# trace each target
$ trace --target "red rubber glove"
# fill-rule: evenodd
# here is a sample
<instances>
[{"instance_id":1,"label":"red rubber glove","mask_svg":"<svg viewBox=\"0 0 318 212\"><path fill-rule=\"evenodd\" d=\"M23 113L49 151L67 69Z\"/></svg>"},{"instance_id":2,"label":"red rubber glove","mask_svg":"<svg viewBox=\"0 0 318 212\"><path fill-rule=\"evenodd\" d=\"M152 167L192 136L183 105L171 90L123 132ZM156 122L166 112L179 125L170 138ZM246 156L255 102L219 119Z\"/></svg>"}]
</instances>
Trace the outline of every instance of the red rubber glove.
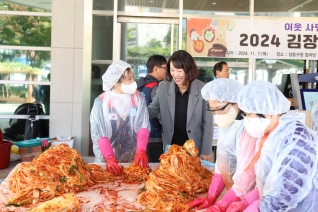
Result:
<instances>
[{"instance_id":1,"label":"red rubber glove","mask_svg":"<svg viewBox=\"0 0 318 212\"><path fill-rule=\"evenodd\" d=\"M206 212L224 212L224 211L219 205L215 204L213 205L212 206L208 208Z\"/></svg>"},{"instance_id":2,"label":"red rubber glove","mask_svg":"<svg viewBox=\"0 0 318 212\"><path fill-rule=\"evenodd\" d=\"M216 199L215 197L211 196L209 194L204 198L198 198L194 200L189 203L188 204L189 208L194 208L195 206L197 210L203 209L208 207L214 204L214 203Z\"/></svg>"},{"instance_id":3,"label":"red rubber glove","mask_svg":"<svg viewBox=\"0 0 318 212\"><path fill-rule=\"evenodd\" d=\"M207 197L203 198L199 198L192 201L193 202L188 203L189 208L194 208L195 206L198 210L206 208L214 204L216 200L224 189L225 185L222 178L220 174L215 174L213 177L212 182L209 189Z\"/></svg>"},{"instance_id":4,"label":"red rubber glove","mask_svg":"<svg viewBox=\"0 0 318 212\"><path fill-rule=\"evenodd\" d=\"M137 136L137 146L134 160L136 165L139 165L144 168L147 167L148 163L148 158L146 153L148 141L149 136L149 132L147 128L142 128L140 129L139 129L136 136Z\"/></svg>"},{"instance_id":5,"label":"red rubber glove","mask_svg":"<svg viewBox=\"0 0 318 212\"><path fill-rule=\"evenodd\" d=\"M231 189L229 189L226 193L222 198L222 199L217 202L212 206L208 208L207 212L226 212L227 209L233 202L240 201L240 198L236 196L235 192Z\"/></svg>"},{"instance_id":6,"label":"red rubber glove","mask_svg":"<svg viewBox=\"0 0 318 212\"><path fill-rule=\"evenodd\" d=\"M143 168L147 167L148 163L148 158L146 152L147 151L141 150L137 150L135 154L135 156L134 160L136 165L139 165Z\"/></svg>"},{"instance_id":7,"label":"red rubber glove","mask_svg":"<svg viewBox=\"0 0 318 212\"><path fill-rule=\"evenodd\" d=\"M254 202L260 199L258 189L254 189L245 195L243 199L242 197L242 201L232 203L229 207L226 212L238 212L243 211L250 205Z\"/></svg>"},{"instance_id":8,"label":"red rubber glove","mask_svg":"<svg viewBox=\"0 0 318 212\"><path fill-rule=\"evenodd\" d=\"M121 172L121 170L116 159L115 158L114 156L113 158L111 158L107 159L106 164L106 170L111 173L115 175L119 175Z\"/></svg>"},{"instance_id":9,"label":"red rubber glove","mask_svg":"<svg viewBox=\"0 0 318 212\"><path fill-rule=\"evenodd\" d=\"M121 169L119 168L118 163L114 155L114 153L109 140L107 137L103 137L98 140L98 145L101 152L106 162L106 170L111 173L117 175L121 173Z\"/></svg>"}]
</instances>

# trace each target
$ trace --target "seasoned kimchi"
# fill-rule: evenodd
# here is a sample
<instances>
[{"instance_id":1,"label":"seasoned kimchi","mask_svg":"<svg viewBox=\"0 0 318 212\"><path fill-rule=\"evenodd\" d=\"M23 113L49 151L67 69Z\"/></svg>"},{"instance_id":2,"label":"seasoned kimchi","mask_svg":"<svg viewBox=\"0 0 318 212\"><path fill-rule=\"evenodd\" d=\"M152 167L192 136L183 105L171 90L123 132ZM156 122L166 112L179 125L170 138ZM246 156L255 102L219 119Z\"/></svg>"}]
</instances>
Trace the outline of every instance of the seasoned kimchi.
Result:
<instances>
[{"instance_id":1,"label":"seasoned kimchi","mask_svg":"<svg viewBox=\"0 0 318 212\"><path fill-rule=\"evenodd\" d=\"M106 171L101 167L95 164L86 164L76 149L70 148L65 144L54 146L44 152L40 155L36 157L29 163L22 163L20 168L16 169L9 181L9 188L16 194L8 200L7 204L21 206L23 205L34 204L52 199L57 196L72 192L77 193L85 190L97 183L106 182L111 182L115 180L115 177L110 173Z\"/></svg>"},{"instance_id":2,"label":"seasoned kimchi","mask_svg":"<svg viewBox=\"0 0 318 212\"><path fill-rule=\"evenodd\" d=\"M161 211L188 211L187 205L185 204L192 200L195 194L206 192L210 185L212 177L212 173L201 165L200 157L197 157L198 151L195 147L195 144L193 140L187 140L184 146L172 145L167 153L160 156L160 166L150 174L144 188L140 191L137 201L148 208L155 208Z\"/></svg>"}]
</instances>

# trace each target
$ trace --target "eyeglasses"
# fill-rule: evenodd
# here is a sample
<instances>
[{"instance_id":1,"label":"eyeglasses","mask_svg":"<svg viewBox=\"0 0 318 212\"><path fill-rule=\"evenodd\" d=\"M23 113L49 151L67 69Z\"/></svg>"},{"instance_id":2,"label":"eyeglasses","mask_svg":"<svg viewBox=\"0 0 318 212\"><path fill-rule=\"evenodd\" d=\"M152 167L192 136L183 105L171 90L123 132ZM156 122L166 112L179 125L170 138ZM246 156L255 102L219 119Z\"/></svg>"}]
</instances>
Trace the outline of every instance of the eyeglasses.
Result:
<instances>
[{"instance_id":1,"label":"eyeglasses","mask_svg":"<svg viewBox=\"0 0 318 212\"><path fill-rule=\"evenodd\" d=\"M167 70L167 67L164 67L160 66L158 67L166 70Z\"/></svg>"},{"instance_id":2,"label":"eyeglasses","mask_svg":"<svg viewBox=\"0 0 318 212\"><path fill-rule=\"evenodd\" d=\"M227 104L222 107L218 109L214 110L210 107L209 103L207 103L207 110L213 113L215 113L217 111L221 111L225 110L228 105L233 103L228 102Z\"/></svg>"}]
</instances>

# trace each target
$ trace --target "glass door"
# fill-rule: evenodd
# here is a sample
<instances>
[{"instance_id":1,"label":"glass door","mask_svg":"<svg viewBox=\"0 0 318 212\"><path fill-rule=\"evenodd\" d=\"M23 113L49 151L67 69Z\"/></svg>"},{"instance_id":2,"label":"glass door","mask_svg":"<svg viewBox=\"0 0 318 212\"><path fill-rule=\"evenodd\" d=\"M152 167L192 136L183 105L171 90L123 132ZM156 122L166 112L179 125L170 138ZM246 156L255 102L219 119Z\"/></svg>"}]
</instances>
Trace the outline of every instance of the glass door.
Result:
<instances>
[{"instance_id":1,"label":"glass door","mask_svg":"<svg viewBox=\"0 0 318 212\"><path fill-rule=\"evenodd\" d=\"M135 76L135 80L139 80L139 78L145 76L147 73L146 63L149 57L156 54L162 55L168 59L173 52L177 50L178 38L177 34L178 30L178 25L173 23L153 23L150 18L149 21L150 23L137 23L131 22L121 23L120 59L128 62L132 67Z\"/></svg>"}]
</instances>

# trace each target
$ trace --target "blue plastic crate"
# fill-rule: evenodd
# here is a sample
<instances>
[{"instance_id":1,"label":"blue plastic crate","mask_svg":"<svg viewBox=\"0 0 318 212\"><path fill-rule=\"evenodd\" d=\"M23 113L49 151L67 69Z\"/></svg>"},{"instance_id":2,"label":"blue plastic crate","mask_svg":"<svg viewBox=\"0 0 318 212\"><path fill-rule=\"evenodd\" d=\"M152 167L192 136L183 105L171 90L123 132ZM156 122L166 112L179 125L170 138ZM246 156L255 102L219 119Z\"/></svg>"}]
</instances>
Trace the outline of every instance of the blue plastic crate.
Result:
<instances>
[{"instance_id":1,"label":"blue plastic crate","mask_svg":"<svg viewBox=\"0 0 318 212\"><path fill-rule=\"evenodd\" d=\"M41 146L42 144L42 140L50 140L50 138L35 138L37 139L32 139L20 141L15 142L14 144L20 147L25 148L23 147L28 147Z\"/></svg>"}]
</instances>

